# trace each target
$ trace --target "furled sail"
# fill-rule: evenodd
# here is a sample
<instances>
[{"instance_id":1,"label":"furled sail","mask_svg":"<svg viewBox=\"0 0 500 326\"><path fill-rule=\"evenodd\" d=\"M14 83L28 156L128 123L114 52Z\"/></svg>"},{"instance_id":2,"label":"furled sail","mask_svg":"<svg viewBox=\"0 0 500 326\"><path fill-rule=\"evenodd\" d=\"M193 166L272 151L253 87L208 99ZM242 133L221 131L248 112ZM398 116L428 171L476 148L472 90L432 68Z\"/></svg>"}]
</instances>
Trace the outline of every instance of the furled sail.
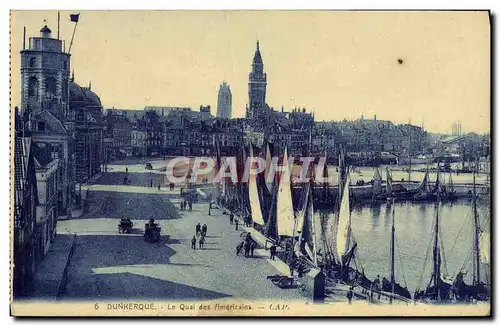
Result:
<instances>
[{"instance_id":1,"label":"furled sail","mask_svg":"<svg viewBox=\"0 0 500 326\"><path fill-rule=\"evenodd\" d=\"M340 207L339 208L338 216L337 239L336 243L337 245L337 253L340 260L342 261L342 257L348 252L349 248L351 227L350 207L349 194L350 177L347 175L343 189Z\"/></svg>"},{"instance_id":2,"label":"furled sail","mask_svg":"<svg viewBox=\"0 0 500 326\"><path fill-rule=\"evenodd\" d=\"M277 200L277 221L278 235L283 236L288 236L293 237L294 235L295 219L292 196L291 190L290 173L290 168L288 164L288 158L287 149L285 148L283 159L283 165L287 171L282 171L280 177L278 189Z\"/></svg>"},{"instance_id":3,"label":"furled sail","mask_svg":"<svg viewBox=\"0 0 500 326\"><path fill-rule=\"evenodd\" d=\"M259 195L256 179L256 175L252 173L249 176L249 195L250 209L253 222L254 222L260 225L264 225L264 221L263 219ZM250 153L251 161L253 158L253 149L250 144ZM252 165L249 169L255 169Z\"/></svg>"},{"instance_id":4,"label":"furled sail","mask_svg":"<svg viewBox=\"0 0 500 326\"><path fill-rule=\"evenodd\" d=\"M387 181L386 186L386 193L389 195L393 194L392 193L392 177L390 172L389 167L386 167L386 177Z\"/></svg>"},{"instance_id":5,"label":"furled sail","mask_svg":"<svg viewBox=\"0 0 500 326\"><path fill-rule=\"evenodd\" d=\"M306 251L315 266L317 266L317 245L315 219L314 213L313 198L313 192L311 187L309 187L308 201L306 218L307 226L308 226L307 230L309 234L312 246L312 251L307 242L306 245ZM305 230L303 233L306 234Z\"/></svg>"},{"instance_id":6,"label":"furled sail","mask_svg":"<svg viewBox=\"0 0 500 326\"><path fill-rule=\"evenodd\" d=\"M296 226L296 231L299 236L298 247L294 248L298 258L304 254L316 267L317 263L317 251L316 240L315 219L313 205L313 194L311 185L309 183L304 189L303 207L297 215Z\"/></svg>"},{"instance_id":7,"label":"furled sail","mask_svg":"<svg viewBox=\"0 0 500 326\"><path fill-rule=\"evenodd\" d=\"M426 173L422 181L418 187L417 189L420 191L425 192L429 191L428 190L428 184L429 174L427 170Z\"/></svg>"},{"instance_id":8,"label":"furled sail","mask_svg":"<svg viewBox=\"0 0 500 326\"><path fill-rule=\"evenodd\" d=\"M479 245L480 257L482 263L486 264L490 264L490 236L489 232L483 232L480 237Z\"/></svg>"},{"instance_id":9,"label":"furled sail","mask_svg":"<svg viewBox=\"0 0 500 326\"><path fill-rule=\"evenodd\" d=\"M305 220L307 218L307 211L309 194L311 190L309 184L308 184L303 188L302 203L302 208L298 211L296 215L295 230L295 234L300 234L302 233L304 228Z\"/></svg>"},{"instance_id":10,"label":"furled sail","mask_svg":"<svg viewBox=\"0 0 500 326\"><path fill-rule=\"evenodd\" d=\"M269 145L269 143L266 143L266 155L265 160L266 164L264 173L265 177L265 182L268 190L271 194L272 190L274 177L269 177L268 175L272 161L271 151Z\"/></svg>"}]
</instances>

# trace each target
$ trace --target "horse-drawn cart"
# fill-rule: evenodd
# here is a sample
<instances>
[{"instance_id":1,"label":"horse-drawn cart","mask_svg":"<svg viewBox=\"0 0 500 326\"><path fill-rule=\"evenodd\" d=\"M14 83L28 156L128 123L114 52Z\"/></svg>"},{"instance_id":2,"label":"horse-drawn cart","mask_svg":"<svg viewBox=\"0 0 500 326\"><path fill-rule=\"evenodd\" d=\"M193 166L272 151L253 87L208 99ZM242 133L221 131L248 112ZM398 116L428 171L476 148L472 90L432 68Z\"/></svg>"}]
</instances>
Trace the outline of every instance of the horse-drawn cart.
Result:
<instances>
[{"instance_id":1,"label":"horse-drawn cart","mask_svg":"<svg viewBox=\"0 0 500 326\"><path fill-rule=\"evenodd\" d=\"M145 224L145 229L144 238L146 242L158 242L160 239L161 227L157 224L153 222L151 224L151 222Z\"/></svg>"},{"instance_id":2,"label":"horse-drawn cart","mask_svg":"<svg viewBox=\"0 0 500 326\"><path fill-rule=\"evenodd\" d=\"M121 233L131 233L133 226L133 222L129 219L121 219L120 223L118 225L118 232Z\"/></svg>"}]
</instances>

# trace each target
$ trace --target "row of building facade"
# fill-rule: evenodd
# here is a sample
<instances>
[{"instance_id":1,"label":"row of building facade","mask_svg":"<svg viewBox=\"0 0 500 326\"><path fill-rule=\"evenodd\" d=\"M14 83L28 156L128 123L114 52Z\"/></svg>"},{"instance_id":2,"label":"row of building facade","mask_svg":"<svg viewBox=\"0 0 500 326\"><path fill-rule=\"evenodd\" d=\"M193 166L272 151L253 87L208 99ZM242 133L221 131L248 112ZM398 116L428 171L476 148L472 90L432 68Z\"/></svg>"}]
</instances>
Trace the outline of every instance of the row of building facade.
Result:
<instances>
[{"instance_id":1,"label":"row of building facade","mask_svg":"<svg viewBox=\"0 0 500 326\"><path fill-rule=\"evenodd\" d=\"M102 157L102 105L99 97L92 91L91 84L83 88L75 82L74 74L70 74L71 67L70 63L71 55L64 51L60 38L53 38L51 30L45 25L40 31L40 36L29 38L27 47L25 38L21 54L21 106L14 109L14 205L13 209L14 237L13 246L14 258L13 293L15 297L26 295L37 266L47 253L56 233L57 218L70 217L81 204L81 196L78 185L87 182L100 171Z\"/></svg>"}]
</instances>

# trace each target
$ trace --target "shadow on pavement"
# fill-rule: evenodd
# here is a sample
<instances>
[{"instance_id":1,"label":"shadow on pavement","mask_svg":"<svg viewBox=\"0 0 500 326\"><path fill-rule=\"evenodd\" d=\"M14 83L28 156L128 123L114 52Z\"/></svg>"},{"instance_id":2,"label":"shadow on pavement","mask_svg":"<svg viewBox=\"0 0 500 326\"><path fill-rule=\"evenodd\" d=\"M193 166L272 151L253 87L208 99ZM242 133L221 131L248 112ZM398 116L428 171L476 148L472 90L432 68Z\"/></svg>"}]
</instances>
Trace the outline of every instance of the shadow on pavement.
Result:
<instances>
[{"instance_id":1,"label":"shadow on pavement","mask_svg":"<svg viewBox=\"0 0 500 326\"><path fill-rule=\"evenodd\" d=\"M197 300L218 299L231 296L230 295L190 286L182 284L158 279L146 276L138 275L126 272L118 274L101 274L93 276L95 286L90 287L83 284L79 284L76 290L66 295L62 300L87 300L91 299L106 300L118 300L122 299L129 300L149 300L153 299L160 300ZM114 284L120 286L108 286ZM98 290L96 294L95 288Z\"/></svg>"},{"instance_id":2,"label":"shadow on pavement","mask_svg":"<svg viewBox=\"0 0 500 326\"><path fill-rule=\"evenodd\" d=\"M170 258L177 252L165 243L147 243L140 237L125 237L118 235L79 235L68 270L68 283L65 291L61 296L64 300L83 299L160 299L171 299L194 300L223 298L229 295L164 280L148 276L135 274L129 271L137 268L138 272L154 265L166 265L192 267L211 267L204 264L196 264L170 263ZM105 272L96 273L95 269L105 269ZM190 273L187 268L186 273Z\"/></svg>"},{"instance_id":3,"label":"shadow on pavement","mask_svg":"<svg viewBox=\"0 0 500 326\"><path fill-rule=\"evenodd\" d=\"M177 219L181 218L177 210L165 197L154 194L146 194L119 192L97 191L90 191L87 200L85 212L80 218L112 218L117 219L117 227L120 219L124 217L131 218L134 223L134 219L148 220L153 217L155 220L172 219ZM143 228L143 225L138 225L134 224L134 228Z\"/></svg>"}]
</instances>

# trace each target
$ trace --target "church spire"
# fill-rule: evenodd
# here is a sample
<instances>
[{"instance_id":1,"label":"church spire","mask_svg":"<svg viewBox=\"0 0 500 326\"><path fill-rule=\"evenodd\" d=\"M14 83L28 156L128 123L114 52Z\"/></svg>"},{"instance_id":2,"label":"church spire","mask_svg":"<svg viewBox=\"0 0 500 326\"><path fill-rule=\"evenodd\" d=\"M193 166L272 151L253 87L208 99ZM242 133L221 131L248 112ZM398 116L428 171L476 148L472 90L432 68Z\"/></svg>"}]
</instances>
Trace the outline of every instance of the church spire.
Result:
<instances>
[{"instance_id":1,"label":"church spire","mask_svg":"<svg viewBox=\"0 0 500 326\"><path fill-rule=\"evenodd\" d=\"M257 41L256 49L253 61L253 67L254 69L257 68L256 70L258 71L263 70L263 64L261 55L260 50L259 41Z\"/></svg>"}]
</instances>

